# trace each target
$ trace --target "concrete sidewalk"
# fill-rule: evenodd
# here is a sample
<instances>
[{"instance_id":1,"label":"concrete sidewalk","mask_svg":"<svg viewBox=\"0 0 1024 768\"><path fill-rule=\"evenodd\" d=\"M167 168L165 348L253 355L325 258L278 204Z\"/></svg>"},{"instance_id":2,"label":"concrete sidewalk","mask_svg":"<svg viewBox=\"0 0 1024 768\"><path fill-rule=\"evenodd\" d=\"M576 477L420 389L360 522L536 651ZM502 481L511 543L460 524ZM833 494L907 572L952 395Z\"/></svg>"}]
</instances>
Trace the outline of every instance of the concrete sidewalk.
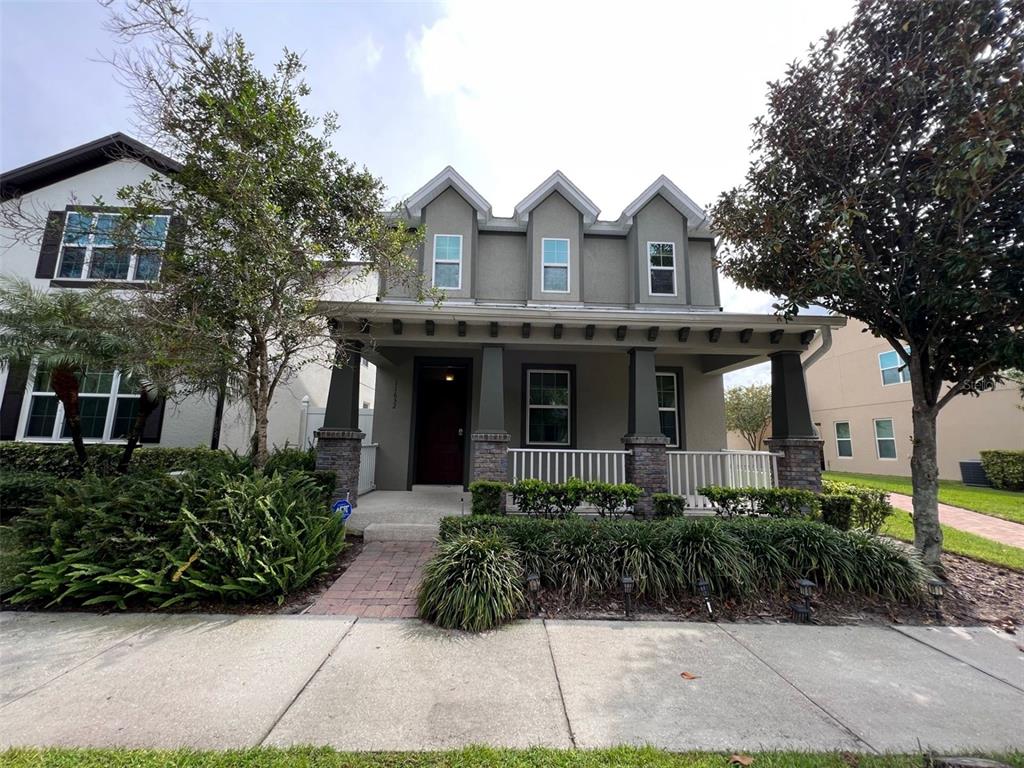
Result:
<instances>
[{"instance_id":1,"label":"concrete sidewalk","mask_svg":"<svg viewBox=\"0 0 1024 768\"><path fill-rule=\"evenodd\" d=\"M1024 657L1013 638L982 628L902 628L647 622L526 621L480 636L438 630L416 621L322 616L168 616L0 613L0 746L37 745L227 748L257 745L326 744L347 750L412 750L453 748L469 744L590 748L623 744L650 744L668 749L787 749L903 751L919 748L991 750L1024 749Z\"/></svg>"}]
</instances>

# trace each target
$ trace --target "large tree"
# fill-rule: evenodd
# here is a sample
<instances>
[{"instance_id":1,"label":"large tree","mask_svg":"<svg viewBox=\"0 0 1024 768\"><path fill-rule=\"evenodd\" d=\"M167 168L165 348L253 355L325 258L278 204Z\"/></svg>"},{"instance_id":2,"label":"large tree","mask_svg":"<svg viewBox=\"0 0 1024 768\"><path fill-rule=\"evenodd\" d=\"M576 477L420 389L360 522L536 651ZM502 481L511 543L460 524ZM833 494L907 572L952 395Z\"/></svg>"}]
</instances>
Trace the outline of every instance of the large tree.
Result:
<instances>
[{"instance_id":1,"label":"large tree","mask_svg":"<svg viewBox=\"0 0 1024 768\"><path fill-rule=\"evenodd\" d=\"M824 37L778 81L769 84L767 114L754 122L753 160L743 185L721 195L712 216L724 238L723 271L740 284L784 297L778 308L787 315L813 303L863 321L874 334L887 340L909 368L913 406L912 467L915 543L929 565L938 566L942 540L937 510L936 416L953 398L989 387L1003 369L1024 357L1024 105L1021 63L1024 59L1024 4L1021 0L953 2L861 0L851 24Z\"/></svg>"},{"instance_id":2,"label":"large tree","mask_svg":"<svg viewBox=\"0 0 1024 768\"><path fill-rule=\"evenodd\" d=\"M759 450L765 438L771 420L771 386L764 384L754 384L746 386L738 386L727 390L725 394L725 413L727 430L739 432L748 443L751 450Z\"/></svg>"},{"instance_id":3,"label":"large tree","mask_svg":"<svg viewBox=\"0 0 1024 768\"><path fill-rule=\"evenodd\" d=\"M226 33L218 38L201 30L187 6L174 0L137 0L114 6L109 25L125 46L111 59L134 100L138 122L150 139L180 162L183 168L171 177L158 176L119 191L139 217L167 210L178 225L168 241L158 289L135 294L141 313L198 341L193 375L204 382L220 382L249 405L253 417L252 456L259 465L266 459L268 415L276 391L302 366L312 361L341 366L326 319L318 312L320 301L334 297L355 298L350 287L372 273L386 276L388 284L417 282L418 269L410 248L415 236L385 216L384 187L379 179L340 156L329 143L338 122L332 114L318 120L301 106L308 89L301 78L304 67L298 55L287 51L271 73L261 72L240 35ZM341 262L359 260L356 267L341 268Z\"/></svg>"}]
</instances>

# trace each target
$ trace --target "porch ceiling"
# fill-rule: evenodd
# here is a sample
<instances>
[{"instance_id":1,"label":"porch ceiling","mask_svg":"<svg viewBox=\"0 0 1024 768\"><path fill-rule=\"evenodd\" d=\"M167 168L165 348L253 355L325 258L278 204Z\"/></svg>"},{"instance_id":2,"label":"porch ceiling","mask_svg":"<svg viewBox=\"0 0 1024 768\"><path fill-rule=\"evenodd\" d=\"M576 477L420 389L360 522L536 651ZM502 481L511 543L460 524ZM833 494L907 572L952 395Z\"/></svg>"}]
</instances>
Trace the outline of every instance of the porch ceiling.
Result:
<instances>
[{"instance_id":1,"label":"porch ceiling","mask_svg":"<svg viewBox=\"0 0 1024 768\"><path fill-rule=\"evenodd\" d=\"M477 347L486 344L581 351L624 350L634 347L653 348L661 354L700 354L702 370L712 375L758 363L772 352L786 350L806 351L821 326L842 327L846 318L830 316L802 316L786 321L775 316L702 312L674 312L573 307L529 307L447 303L439 307L411 302L379 302L323 306L325 314L343 318L337 331L342 339L363 342L372 361L374 347Z\"/></svg>"}]
</instances>

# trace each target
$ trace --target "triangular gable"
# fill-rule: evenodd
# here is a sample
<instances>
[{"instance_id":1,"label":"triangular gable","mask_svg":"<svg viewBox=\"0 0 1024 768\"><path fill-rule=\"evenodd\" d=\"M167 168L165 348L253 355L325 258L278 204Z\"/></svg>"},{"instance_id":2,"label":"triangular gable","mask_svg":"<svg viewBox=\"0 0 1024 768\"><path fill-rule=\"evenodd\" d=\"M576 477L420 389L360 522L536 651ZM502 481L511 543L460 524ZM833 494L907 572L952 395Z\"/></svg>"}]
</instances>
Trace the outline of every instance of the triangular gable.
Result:
<instances>
[{"instance_id":1,"label":"triangular gable","mask_svg":"<svg viewBox=\"0 0 1024 768\"><path fill-rule=\"evenodd\" d=\"M687 219L689 229L693 234L696 230L707 231L708 227L708 217L702 209L665 175L661 175L638 197L623 210L621 221L628 222L656 196L660 195L682 215Z\"/></svg>"},{"instance_id":2,"label":"triangular gable","mask_svg":"<svg viewBox=\"0 0 1024 768\"><path fill-rule=\"evenodd\" d=\"M558 192L583 215L584 224L593 224L596 220L601 210L587 196L560 171L556 171L515 206L515 217L521 220L525 219L529 212L538 205L554 191Z\"/></svg>"},{"instance_id":3,"label":"triangular gable","mask_svg":"<svg viewBox=\"0 0 1024 768\"><path fill-rule=\"evenodd\" d=\"M480 220L485 220L490 216L491 204L465 180L453 167L449 165L414 193L406 202L405 206L411 219L418 220L422 215L423 209L447 189L453 188L475 209Z\"/></svg>"}]
</instances>

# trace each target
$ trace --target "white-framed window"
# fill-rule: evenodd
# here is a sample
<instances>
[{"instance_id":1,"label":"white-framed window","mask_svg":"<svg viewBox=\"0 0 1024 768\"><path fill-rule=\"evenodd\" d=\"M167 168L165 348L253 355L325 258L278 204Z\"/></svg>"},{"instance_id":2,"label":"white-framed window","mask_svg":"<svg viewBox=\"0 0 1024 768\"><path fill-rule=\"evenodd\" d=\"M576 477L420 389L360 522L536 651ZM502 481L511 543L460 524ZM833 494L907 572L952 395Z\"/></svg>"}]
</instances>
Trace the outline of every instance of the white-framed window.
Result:
<instances>
[{"instance_id":1,"label":"white-framed window","mask_svg":"<svg viewBox=\"0 0 1024 768\"><path fill-rule=\"evenodd\" d=\"M561 238L542 238L542 291L552 293L569 293L570 243L569 239Z\"/></svg>"},{"instance_id":2,"label":"white-framed window","mask_svg":"<svg viewBox=\"0 0 1024 768\"><path fill-rule=\"evenodd\" d=\"M83 212L69 211L66 216L56 278L72 280L100 280L153 281L158 279L170 216L164 215L152 216L141 222L132 237L132 248L125 248L124 241L129 237L117 231L122 214L107 212Z\"/></svg>"},{"instance_id":3,"label":"white-framed window","mask_svg":"<svg viewBox=\"0 0 1024 768\"><path fill-rule=\"evenodd\" d=\"M881 460L895 460L897 457L897 450L894 429L894 421L890 418L874 419L874 427L877 457Z\"/></svg>"},{"instance_id":4,"label":"white-framed window","mask_svg":"<svg viewBox=\"0 0 1024 768\"><path fill-rule=\"evenodd\" d=\"M679 399L678 378L675 373L667 372L656 372L656 379L659 416L662 434L669 438L668 448L678 448L680 444L679 437Z\"/></svg>"},{"instance_id":5,"label":"white-framed window","mask_svg":"<svg viewBox=\"0 0 1024 768\"><path fill-rule=\"evenodd\" d=\"M526 444L532 445L571 446L571 371L563 369L528 369L526 376Z\"/></svg>"},{"instance_id":6,"label":"white-framed window","mask_svg":"<svg viewBox=\"0 0 1024 768\"><path fill-rule=\"evenodd\" d=\"M670 242L648 242L649 291L651 295L676 296L675 244Z\"/></svg>"},{"instance_id":7,"label":"white-framed window","mask_svg":"<svg viewBox=\"0 0 1024 768\"><path fill-rule=\"evenodd\" d=\"M910 382L910 376L909 367L895 350L891 350L879 354L879 365L883 386ZM905 349L909 353L909 347Z\"/></svg>"},{"instance_id":8,"label":"white-framed window","mask_svg":"<svg viewBox=\"0 0 1024 768\"><path fill-rule=\"evenodd\" d=\"M462 235L436 234L434 240L433 285L438 288L461 290L462 266Z\"/></svg>"},{"instance_id":9,"label":"white-framed window","mask_svg":"<svg viewBox=\"0 0 1024 768\"><path fill-rule=\"evenodd\" d=\"M837 456L841 458L851 458L853 455L851 427L849 421L839 421L834 423L837 453Z\"/></svg>"},{"instance_id":10,"label":"white-framed window","mask_svg":"<svg viewBox=\"0 0 1024 768\"><path fill-rule=\"evenodd\" d=\"M134 385L128 376L124 376L118 371L89 370L79 375L79 411L83 440L94 442L116 441L125 439L137 415L140 397L138 387ZM31 385L26 397L21 435L24 440L55 441L70 440L63 407L53 390L50 370L43 365L35 365L29 378Z\"/></svg>"}]
</instances>

